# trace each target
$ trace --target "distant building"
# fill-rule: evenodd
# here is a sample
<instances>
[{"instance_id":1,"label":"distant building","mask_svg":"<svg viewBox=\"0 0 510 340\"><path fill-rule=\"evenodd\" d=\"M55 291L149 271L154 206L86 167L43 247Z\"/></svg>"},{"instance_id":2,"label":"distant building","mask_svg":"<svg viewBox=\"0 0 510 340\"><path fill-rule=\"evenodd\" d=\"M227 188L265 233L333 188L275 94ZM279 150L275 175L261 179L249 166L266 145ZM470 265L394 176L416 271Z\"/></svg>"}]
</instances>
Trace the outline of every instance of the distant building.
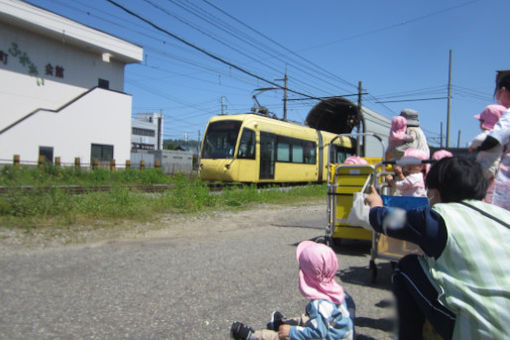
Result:
<instances>
[{"instance_id":1,"label":"distant building","mask_svg":"<svg viewBox=\"0 0 510 340\"><path fill-rule=\"evenodd\" d=\"M143 150L163 150L163 137L162 133L163 129L163 115L160 113L138 113L132 122L131 147L132 151Z\"/></svg>"},{"instance_id":2,"label":"distant building","mask_svg":"<svg viewBox=\"0 0 510 340\"><path fill-rule=\"evenodd\" d=\"M132 97L124 92L124 65L142 61L143 49L136 45L22 1L14 0L0 0L0 100L2 106L0 117L0 159L9 160L17 153L23 161L35 161L43 154L49 161L59 156L64 164L74 162L75 157L79 157L82 163L89 163L95 158L104 161L115 159L119 165L130 158L131 120Z\"/></svg>"}]
</instances>

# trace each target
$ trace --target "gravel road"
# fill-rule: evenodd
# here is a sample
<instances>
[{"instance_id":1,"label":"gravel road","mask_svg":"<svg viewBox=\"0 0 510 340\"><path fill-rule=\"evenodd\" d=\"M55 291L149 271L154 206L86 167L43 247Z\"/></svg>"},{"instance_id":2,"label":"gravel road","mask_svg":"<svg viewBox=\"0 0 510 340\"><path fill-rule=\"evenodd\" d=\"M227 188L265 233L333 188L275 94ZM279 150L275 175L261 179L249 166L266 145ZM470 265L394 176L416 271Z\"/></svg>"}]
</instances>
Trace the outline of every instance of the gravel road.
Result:
<instances>
[{"instance_id":1,"label":"gravel road","mask_svg":"<svg viewBox=\"0 0 510 340\"><path fill-rule=\"evenodd\" d=\"M78 227L59 230L40 230L29 233L0 227L0 339L229 339L229 327L234 320L243 321L256 328L264 327L272 310L279 310L290 316L302 314L306 304L297 287L297 266L294 249L301 240L321 238L326 222L326 210L324 202L313 202L309 205L289 206L260 205L242 212L223 212L190 216L164 216L156 223L145 224L127 223L102 228ZM336 249L340 266L338 278L357 303L356 322L357 339L392 339L394 313L389 285L390 265L380 260L378 284L370 284L369 259L369 243L353 242Z\"/></svg>"}]
</instances>

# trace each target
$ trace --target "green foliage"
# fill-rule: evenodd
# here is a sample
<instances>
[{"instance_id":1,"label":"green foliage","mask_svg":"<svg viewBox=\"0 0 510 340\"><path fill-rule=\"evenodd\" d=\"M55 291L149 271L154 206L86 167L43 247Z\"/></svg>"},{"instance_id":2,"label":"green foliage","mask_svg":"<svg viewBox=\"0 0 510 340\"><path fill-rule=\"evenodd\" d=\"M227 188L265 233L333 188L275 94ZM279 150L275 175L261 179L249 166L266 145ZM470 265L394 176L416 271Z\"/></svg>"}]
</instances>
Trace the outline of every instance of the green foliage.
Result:
<instances>
[{"instance_id":1,"label":"green foliage","mask_svg":"<svg viewBox=\"0 0 510 340\"><path fill-rule=\"evenodd\" d=\"M71 168L63 169L48 167L42 170L26 168L5 167L0 170L0 183L25 183L29 179L36 188L28 192L15 187L0 195L0 224L11 226L35 227L41 225L67 225L80 222L90 223L99 220L119 220L128 219L144 221L155 219L162 213L185 213L218 209L239 209L253 203L284 203L299 202L326 197L327 185L311 185L289 188L277 187L258 189L256 185L226 188L223 192L211 193L207 184L196 178L189 178L183 175L165 176L158 168L144 171L132 170L112 172L106 170L84 171ZM114 184L113 190L107 191L92 191L80 194L72 194L55 187L48 187L47 183L56 183L57 179L63 183ZM131 190L123 184L153 184L163 182L174 188L161 193L147 193Z\"/></svg>"},{"instance_id":2,"label":"green foliage","mask_svg":"<svg viewBox=\"0 0 510 340\"><path fill-rule=\"evenodd\" d=\"M88 171L80 168L69 167L63 168L47 163L41 169L34 167L21 166L17 167L10 165L3 166L0 171L0 185L12 187L29 185L34 186L76 185L85 186L112 185L141 185L168 184L172 183L172 177L163 173L161 169L147 169L143 171L135 169L129 169L112 171L102 168Z\"/></svg>"}]
</instances>

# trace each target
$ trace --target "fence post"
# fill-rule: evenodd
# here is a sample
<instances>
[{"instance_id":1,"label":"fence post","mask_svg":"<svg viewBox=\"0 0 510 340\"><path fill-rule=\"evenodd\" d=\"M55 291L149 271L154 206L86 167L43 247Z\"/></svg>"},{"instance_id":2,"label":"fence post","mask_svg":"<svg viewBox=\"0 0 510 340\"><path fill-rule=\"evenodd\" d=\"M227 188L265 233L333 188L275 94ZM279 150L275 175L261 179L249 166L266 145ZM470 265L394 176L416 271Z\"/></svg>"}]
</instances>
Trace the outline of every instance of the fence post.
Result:
<instances>
[{"instance_id":1,"label":"fence post","mask_svg":"<svg viewBox=\"0 0 510 340\"><path fill-rule=\"evenodd\" d=\"M160 168L160 161L158 160L156 160L154 166L156 168Z\"/></svg>"},{"instance_id":2,"label":"fence post","mask_svg":"<svg viewBox=\"0 0 510 340\"><path fill-rule=\"evenodd\" d=\"M145 168L145 164L144 160L141 160L140 163L140 170L144 170Z\"/></svg>"},{"instance_id":3,"label":"fence post","mask_svg":"<svg viewBox=\"0 0 510 340\"><path fill-rule=\"evenodd\" d=\"M75 168L79 168L77 169L81 168L80 159L79 157L75 157L74 164L75 164Z\"/></svg>"},{"instance_id":4,"label":"fence post","mask_svg":"<svg viewBox=\"0 0 510 340\"><path fill-rule=\"evenodd\" d=\"M116 164L115 159L112 159L110 162L110 171L115 171L116 167Z\"/></svg>"},{"instance_id":5,"label":"fence post","mask_svg":"<svg viewBox=\"0 0 510 340\"><path fill-rule=\"evenodd\" d=\"M13 165L17 167L19 167L20 163L20 155L16 154L14 155L13 156Z\"/></svg>"},{"instance_id":6,"label":"fence post","mask_svg":"<svg viewBox=\"0 0 510 340\"><path fill-rule=\"evenodd\" d=\"M125 168L127 169L131 168L131 164L130 160L126 160L125 164Z\"/></svg>"},{"instance_id":7,"label":"fence post","mask_svg":"<svg viewBox=\"0 0 510 340\"><path fill-rule=\"evenodd\" d=\"M99 162L100 161L96 158L94 158L92 164L92 169L95 170L97 169Z\"/></svg>"},{"instance_id":8,"label":"fence post","mask_svg":"<svg viewBox=\"0 0 510 340\"><path fill-rule=\"evenodd\" d=\"M55 165L56 167L60 167L61 165L61 157L55 157Z\"/></svg>"},{"instance_id":9,"label":"fence post","mask_svg":"<svg viewBox=\"0 0 510 340\"><path fill-rule=\"evenodd\" d=\"M44 165L46 159L45 156L41 155L40 155L38 159L38 168L42 169Z\"/></svg>"}]
</instances>

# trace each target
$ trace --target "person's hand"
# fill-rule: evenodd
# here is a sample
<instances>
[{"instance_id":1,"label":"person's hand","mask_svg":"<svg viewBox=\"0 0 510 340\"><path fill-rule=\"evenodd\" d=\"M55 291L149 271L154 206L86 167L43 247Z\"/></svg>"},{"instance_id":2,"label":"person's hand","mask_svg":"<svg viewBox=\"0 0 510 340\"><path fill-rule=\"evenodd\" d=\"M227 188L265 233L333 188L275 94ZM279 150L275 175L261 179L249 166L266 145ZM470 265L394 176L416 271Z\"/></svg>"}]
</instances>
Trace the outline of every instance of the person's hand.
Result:
<instances>
[{"instance_id":1,"label":"person's hand","mask_svg":"<svg viewBox=\"0 0 510 340\"><path fill-rule=\"evenodd\" d=\"M392 181L393 183L393 176L391 175L387 175L385 176L386 182L387 182L391 184Z\"/></svg>"},{"instance_id":2,"label":"person's hand","mask_svg":"<svg viewBox=\"0 0 510 340\"><path fill-rule=\"evenodd\" d=\"M394 169L394 170L396 177L400 177L403 176L403 171L402 167L398 166L397 165Z\"/></svg>"},{"instance_id":3,"label":"person's hand","mask_svg":"<svg viewBox=\"0 0 510 340\"><path fill-rule=\"evenodd\" d=\"M286 324L282 324L279 328L278 333L279 338L282 339L288 339L290 336L290 328L291 326Z\"/></svg>"},{"instance_id":4,"label":"person's hand","mask_svg":"<svg viewBox=\"0 0 510 340\"><path fill-rule=\"evenodd\" d=\"M365 204L369 205L371 207L369 208L377 207L381 207L383 206L383 202L382 199L378 193L373 185L371 185L369 194L366 196L365 200Z\"/></svg>"}]
</instances>

